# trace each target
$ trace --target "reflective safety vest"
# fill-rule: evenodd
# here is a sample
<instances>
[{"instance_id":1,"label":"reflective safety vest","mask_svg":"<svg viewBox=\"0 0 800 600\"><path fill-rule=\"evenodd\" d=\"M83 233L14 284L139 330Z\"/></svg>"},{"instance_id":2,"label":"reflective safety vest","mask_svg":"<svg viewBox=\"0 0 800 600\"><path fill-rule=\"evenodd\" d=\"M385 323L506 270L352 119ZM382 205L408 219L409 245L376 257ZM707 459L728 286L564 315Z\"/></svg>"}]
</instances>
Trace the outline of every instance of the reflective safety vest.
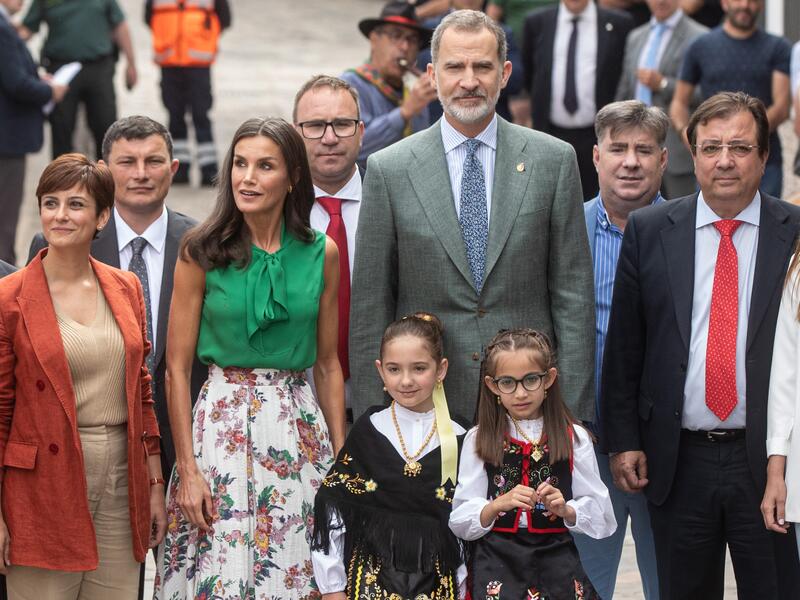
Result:
<instances>
[{"instance_id":1,"label":"reflective safety vest","mask_svg":"<svg viewBox=\"0 0 800 600\"><path fill-rule=\"evenodd\" d=\"M218 41L221 29L219 19L214 10L214 0L153 0L153 11L151 23L155 62L162 66L208 66L213 63L217 50Z\"/></svg>"}]
</instances>

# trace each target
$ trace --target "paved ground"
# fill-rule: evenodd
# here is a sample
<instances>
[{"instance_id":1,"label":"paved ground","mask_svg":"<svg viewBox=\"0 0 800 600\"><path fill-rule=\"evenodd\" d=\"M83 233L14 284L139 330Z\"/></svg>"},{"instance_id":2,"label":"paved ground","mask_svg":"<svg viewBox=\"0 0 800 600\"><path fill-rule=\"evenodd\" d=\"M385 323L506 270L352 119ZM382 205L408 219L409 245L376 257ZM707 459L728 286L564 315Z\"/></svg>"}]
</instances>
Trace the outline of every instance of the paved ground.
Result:
<instances>
[{"instance_id":1,"label":"paved ground","mask_svg":"<svg viewBox=\"0 0 800 600\"><path fill-rule=\"evenodd\" d=\"M367 44L355 27L358 19L378 14L379 0L270 0L237 0L233 4L234 28L223 36L219 60L213 71L215 95L214 128L221 155L236 128L247 116L274 115L290 118L294 93L307 78L316 73L336 74L348 67L358 64L368 53ZM159 98L159 70L150 62L149 33L141 21L141 0L120 0L129 18L137 53L140 81L132 92L125 91L119 81L119 115L145 114L165 123L166 115ZM39 175L49 159L49 146L45 150L29 159L25 199L17 240L18 262L22 263L27 255L28 242L39 227L34 192ZM174 209L201 219L209 213L214 197L213 191L187 186L175 186L169 197L169 204ZM630 535L624 548L615 598L622 600L635 600L643 597ZM788 176L784 197L797 196L800 192L800 179ZM789 126L785 125L786 156L793 156L796 142ZM729 571L727 597L735 598L735 584ZM148 587L152 587L152 562L148 571Z\"/></svg>"}]
</instances>

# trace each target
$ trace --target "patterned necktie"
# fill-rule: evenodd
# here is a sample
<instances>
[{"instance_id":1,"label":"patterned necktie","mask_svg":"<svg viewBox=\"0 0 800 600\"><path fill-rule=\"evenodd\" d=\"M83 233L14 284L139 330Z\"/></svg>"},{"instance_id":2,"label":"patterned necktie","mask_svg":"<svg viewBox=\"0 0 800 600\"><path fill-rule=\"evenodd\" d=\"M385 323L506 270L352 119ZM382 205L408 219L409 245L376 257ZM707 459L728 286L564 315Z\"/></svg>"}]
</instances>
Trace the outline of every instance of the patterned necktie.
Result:
<instances>
[{"instance_id":1,"label":"patterned necktie","mask_svg":"<svg viewBox=\"0 0 800 600\"><path fill-rule=\"evenodd\" d=\"M572 31L569 39L568 46L564 96L563 103L565 108L570 115L574 114L578 108L578 102L576 84L576 58L578 31L578 17L572 18Z\"/></svg>"},{"instance_id":2,"label":"patterned necktie","mask_svg":"<svg viewBox=\"0 0 800 600\"><path fill-rule=\"evenodd\" d=\"M147 240L142 237L136 237L130 243L133 253L128 268L129 271L134 273L139 279L143 289L144 301L146 312L146 317L147 335L152 344L153 337L149 282L146 265L142 255L144 249L147 245ZM146 358L146 365L152 377L155 378L155 366L154 362L155 354L155 346L153 345L150 352Z\"/></svg>"},{"instance_id":3,"label":"patterned necktie","mask_svg":"<svg viewBox=\"0 0 800 600\"><path fill-rule=\"evenodd\" d=\"M657 58L659 47L660 49L662 39L667 27L664 23L657 22L653 27L642 68L651 70L657 68ZM636 99L648 105L652 105L652 90L637 80L636 93Z\"/></svg>"},{"instance_id":4,"label":"patterned necktie","mask_svg":"<svg viewBox=\"0 0 800 600\"><path fill-rule=\"evenodd\" d=\"M350 287L350 278L349 257L345 224L341 214L342 200L337 198L327 197L318 197L316 200L329 215L330 219L326 232L337 245L339 252L339 260L340 276L338 296L339 331L338 354L345 381L349 379L349 350L348 341L349 333Z\"/></svg>"},{"instance_id":5,"label":"patterned necktie","mask_svg":"<svg viewBox=\"0 0 800 600\"><path fill-rule=\"evenodd\" d=\"M460 209L459 220L465 245L468 262L476 291L480 293L483 283L488 233L488 215L484 174L482 166L476 154L481 142L476 139L469 139L464 142L467 147L467 155L464 162L460 194Z\"/></svg>"},{"instance_id":6,"label":"patterned necktie","mask_svg":"<svg viewBox=\"0 0 800 600\"><path fill-rule=\"evenodd\" d=\"M736 250L732 240L733 233L743 222L738 220L724 219L713 223L720 234L720 239L714 274L708 332L705 381L706 405L722 421L726 420L737 403L736 380L736 346L738 323L738 260Z\"/></svg>"}]
</instances>

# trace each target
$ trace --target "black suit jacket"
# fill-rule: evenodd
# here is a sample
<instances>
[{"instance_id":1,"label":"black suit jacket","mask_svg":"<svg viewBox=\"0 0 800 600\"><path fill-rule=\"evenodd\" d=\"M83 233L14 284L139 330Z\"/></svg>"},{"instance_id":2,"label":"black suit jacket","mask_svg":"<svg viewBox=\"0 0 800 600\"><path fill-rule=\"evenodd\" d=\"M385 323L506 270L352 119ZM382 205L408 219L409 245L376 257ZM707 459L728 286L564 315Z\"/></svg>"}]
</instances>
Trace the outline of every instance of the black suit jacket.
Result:
<instances>
[{"instance_id":1,"label":"black suit jacket","mask_svg":"<svg viewBox=\"0 0 800 600\"><path fill-rule=\"evenodd\" d=\"M694 273L695 225L697 198L697 194L633 212L626 225L616 276L602 375L602 444L608 452L643 450L647 457L649 485L644 489L648 499L656 505L662 504L669 494L677 467L685 382L691 331ZM766 484L766 465L767 397L775 327L786 270L800 226L800 208L762 194L759 233L746 343L746 444L751 473L761 494Z\"/></svg>"},{"instance_id":2,"label":"black suit jacket","mask_svg":"<svg viewBox=\"0 0 800 600\"><path fill-rule=\"evenodd\" d=\"M558 5L533 11L525 20L522 44L522 56L525 85L530 94L533 128L546 132L551 131L550 110L552 91L553 52L556 31L558 10L563 8ZM626 13L605 9L597 6L597 62L595 92L595 99L597 110L614 100L621 73L627 34L635 26L632 18Z\"/></svg>"},{"instance_id":3,"label":"black suit jacket","mask_svg":"<svg viewBox=\"0 0 800 600\"><path fill-rule=\"evenodd\" d=\"M14 266L4 261L0 260L0 279L12 273L17 270Z\"/></svg>"},{"instance_id":4,"label":"black suit jacket","mask_svg":"<svg viewBox=\"0 0 800 600\"><path fill-rule=\"evenodd\" d=\"M51 87L39 78L35 64L26 46L7 19L0 15L0 155L20 155L39 151L43 142L43 119L42 108L52 97Z\"/></svg>"},{"instance_id":5,"label":"black suit jacket","mask_svg":"<svg viewBox=\"0 0 800 600\"><path fill-rule=\"evenodd\" d=\"M165 351L169 310L172 296L174 269L177 260L180 241L184 234L196 224L195 220L185 215L167 209L168 219L166 240L164 252L164 264L158 314L158 328L156 334L154 389L155 410L160 429L162 449L162 468L167 479L175 460L175 452L167 410L165 381L166 365ZM114 212L110 220L92 243L91 252L93 257L108 265L120 268ZM194 403L207 376L207 368L196 359L192 369L191 396ZM31 243L28 260L29 262L47 243L42 234L37 232Z\"/></svg>"}]
</instances>

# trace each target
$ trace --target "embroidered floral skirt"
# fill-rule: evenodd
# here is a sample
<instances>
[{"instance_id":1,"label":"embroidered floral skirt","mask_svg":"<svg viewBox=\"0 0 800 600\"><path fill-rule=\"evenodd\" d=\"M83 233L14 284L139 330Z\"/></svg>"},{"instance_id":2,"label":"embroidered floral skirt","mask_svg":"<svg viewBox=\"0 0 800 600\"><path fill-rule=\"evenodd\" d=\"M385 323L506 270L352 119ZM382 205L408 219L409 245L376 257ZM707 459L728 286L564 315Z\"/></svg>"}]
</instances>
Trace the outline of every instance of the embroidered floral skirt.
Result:
<instances>
[{"instance_id":1,"label":"embroidered floral skirt","mask_svg":"<svg viewBox=\"0 0 800 600\"><path fill-rule=\"evenodd\" d=\"M159 600L232 599L241 600L312 599L321 597L314 582L309 547L315 493L333 460L326 423L303 373L268 369L221 368L212 365L193 412L193 448L196 461L211 488L215 511L219 515L210 532L202 532L184 520L176 501L179 478L174 468L167 494L168 531L158 554L154 598Z\"/></svg>"}]
</instances>

